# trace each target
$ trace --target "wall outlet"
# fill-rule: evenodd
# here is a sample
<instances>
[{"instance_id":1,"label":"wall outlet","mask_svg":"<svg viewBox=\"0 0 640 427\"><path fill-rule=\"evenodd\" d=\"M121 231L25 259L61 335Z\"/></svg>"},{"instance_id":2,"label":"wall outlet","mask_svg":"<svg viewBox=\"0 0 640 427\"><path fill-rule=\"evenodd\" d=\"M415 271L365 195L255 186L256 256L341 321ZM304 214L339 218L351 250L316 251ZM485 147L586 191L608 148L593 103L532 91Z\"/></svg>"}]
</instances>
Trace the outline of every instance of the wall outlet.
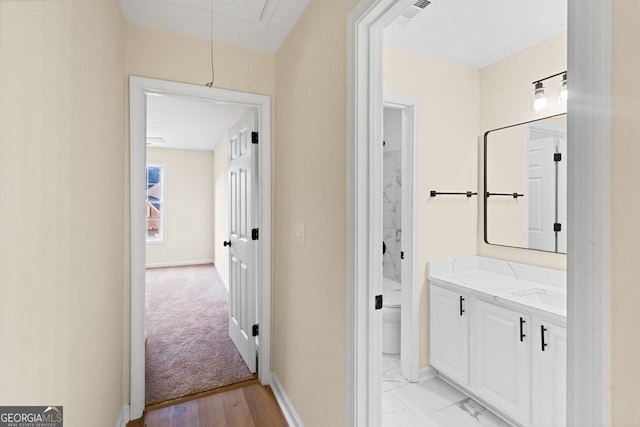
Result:
<instances>
[{"instance_id":1,"label":"wall outlet","mask_svg":"<svg viewBox=\"0 0 640 427\"><path fill-rule=\"evenodd\" d=\"M300 223L297 223L294 225L295 243L300 246L303 247L305 242L305 237L304 224Z\"/></svg>"}]
</instances>

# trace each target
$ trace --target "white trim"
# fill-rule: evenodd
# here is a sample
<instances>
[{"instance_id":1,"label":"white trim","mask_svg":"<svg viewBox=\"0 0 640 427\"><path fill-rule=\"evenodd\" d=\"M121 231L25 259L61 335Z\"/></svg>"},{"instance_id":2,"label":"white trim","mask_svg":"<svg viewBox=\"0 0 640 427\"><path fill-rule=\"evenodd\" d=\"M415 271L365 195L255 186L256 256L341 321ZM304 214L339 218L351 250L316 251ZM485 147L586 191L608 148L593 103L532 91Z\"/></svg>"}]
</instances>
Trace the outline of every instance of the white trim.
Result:
<instances>
[{"instance_id":1,"label":"white trim","mask_svg":"<svg viewBox=\"0 0 640 427\"><path fill-rule=\"evenodd\" d=\"M269 96L160 80L130 76L130 264L131 298L130 367L130 414L134 419L141 418L144 408L144 384L145 379L144 362L144 277L145 255L144 222L144 197L139 197L144 193L146 154L146 94L166 95L205 99L257 108L259 112L260 145L258 163L260 178L259 226L260 230L260 257L257 264L260 302L258 317L260 325L259 370L259 379L262 384L270 384L271 359L271 101Z\"/></svg>"},{"instance_id":2,"label":"white trim","mask_svg":"<svg viewBox=\"0 0 640 427\"><path fill-rule=\"evenodd\" d=\"M382 30L414 0L361 0L348 16L348 107L347 135L348 147L347 192L347 299L348 318L347 403L347 425L357 427L378 427L380 423L381 389L381 341L379 336L382 324L382 314L374 309L374 297L382 292L382 197L382 173L382 110L383 94L381 82L382 70ZM370 140L379 148L370 151Z\"/></svg>"},{"instance_id":3,"label":"white trim","mask_svg":"<svg viewBox=\"0 0 640 427\"><path fill-rule=\"evenodd\" d=\"M420 115L419 98L407 96L385 91L383 95L383 103L384 107L399 109L402 114L402 237L401 247L405 255L401 265L401 329L401 374L411 382L419 382L419 285L415 279L419 276L417 268L417 240L414 235L417 231L418 169L417 163L419 156L419 119Z\"/></svg>"},{"instance_id":4,"label":"white trim","mask_svg":"<svg viewBox=\"0 0 640 427\"><path fill-rule=\"evenodd\" d=\"M611 26L611 0L569 0L568 68L571 84L568 112L568 139L569 183L568 214L572 220L568 226L568 409L569 426L602 426L610 424L610 198L610 170ZM347 426L379 426L376 412L379 407L379 367L371 361L378 350L372 341L376 328L369 279L376 290L373 261L379 253L376 232L375 206L370 199L378 184L371 176L372 165L376 160L369 144L376 141L381 123L381 57L382 45L380 30L403 8L410 4L412 0L361 0L348 17L348 169L347 173L348 293Z\"/></svg>"},{"instance_id":5,"label":"white trim","mask_svg":"<svg viewBox=\"0 0 640 427\"><path fill-rule=\"evenodd\" d=\"M127 423L130 421L129 414L129 405L123 405L119 414L118 418L116 422L115 427L126 427Z\"/></svg>"},{"instance_id":6,"label":"white trim","mask_svg":"<svg viewBox=\"0 0 640 427\"><path fill-rule=\"evenodd\" d=\"M611 253L610 179L611 175L611 58L612 0L569 0L568 27L568 74L571 80L571 92L568 104L567 128L568 140L568 206L568 248L567 252L568 288L568 370L568 398L567 403L568 425L586 427L606 426L610 424L610 385Z\"/></svg>"},{"instance_id":7,"label":"white trim","mask_svg":"<svg viewBox=\"0 0 640 427\"><path fill-rule=\"evenodd\" d=\"M196 265L215 264L214 259L204 259L202 260L195 260L173 261L169 262L149 263L145 265L145 268L155 268L168 267L191 266Z\"/></svg>"},{"instance_id":8,"label":"white trim","mask_svg":"<svg viewBox=\"0 0 640 427\"><path fill-rule=\"evenodd\" d=\"M419 370L419 381L422 382L430 380L435 378L438 377L438 371L434 368L432 366L428 366Z\"/></svg>"},{"instance_id":9,"label":"white trim","mask_svg":"<svg viewBox=\"0 0 640 427\"><path fill-rule=\"evenodd\" d=\"M294 406L284 388L278 378L274 371L271 374L271 387L273 392L287 422L290 427L304 427L304 425Z\"/></svg>"}]
</instances>

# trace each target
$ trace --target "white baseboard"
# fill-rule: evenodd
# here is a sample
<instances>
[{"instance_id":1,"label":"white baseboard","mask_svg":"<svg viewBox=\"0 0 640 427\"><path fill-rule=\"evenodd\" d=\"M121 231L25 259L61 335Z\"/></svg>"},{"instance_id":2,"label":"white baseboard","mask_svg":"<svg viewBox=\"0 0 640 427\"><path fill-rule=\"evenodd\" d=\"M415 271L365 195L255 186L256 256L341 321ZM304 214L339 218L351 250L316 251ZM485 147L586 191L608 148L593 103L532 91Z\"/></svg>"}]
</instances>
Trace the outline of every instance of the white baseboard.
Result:
<instances>
[{"instance_id":1,"label":"white baseboard","mask_svg":"<svg viewBox=\"0 0 640 427\"><path fill-rule=\"evenodd\" d=\"M115 427L126 427L127 423L131 420L129 418L130 416L129 405L124 405L121 409L118 419L116 423Z\"/></svg>"},{"instance_id":2,"label":"white baseboard","mask_svg":"<svg viewBox=\"0 0 640 427\"><path fill-rule=\"evenodd\" d=\"M187 266L194 265L211 264L215 263L213 259L205 259L203 260L195 260L177 261L173 262L155 263L149 263L145 265L145 268L153 268L168 267Z\"/></svg>"},{"instance_id":3,"label":"white baseboard","mask_svg":"<svg viewBox=\"0 0 640 427\"><path fill-rule=\"evenodd\" d=\"M437 375L437 370L430 366L426 366L428 367L422 368L419 371L419 380L420 382L429 380L435 378Z\"/></svg>"},{"instance_id":4,"label":"white baseboard","mask_svg":"<svg viewBox=\"0 0 640 427\"><path fill-rule=\"evenodd\" d=\"M302 422L287 394L275 373L271 371L271 387L288 424L291 427L304 427Z\"/></svg>"}]
</instances>

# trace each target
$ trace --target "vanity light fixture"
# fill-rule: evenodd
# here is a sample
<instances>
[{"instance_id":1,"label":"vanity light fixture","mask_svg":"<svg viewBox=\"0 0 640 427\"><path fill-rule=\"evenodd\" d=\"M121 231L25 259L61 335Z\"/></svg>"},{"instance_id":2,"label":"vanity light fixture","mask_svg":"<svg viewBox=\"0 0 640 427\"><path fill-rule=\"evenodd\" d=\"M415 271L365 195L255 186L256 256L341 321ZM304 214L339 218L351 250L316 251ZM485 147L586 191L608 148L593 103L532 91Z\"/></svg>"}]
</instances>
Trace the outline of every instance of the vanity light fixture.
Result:
<instances>
[{"instance_id":1,"label":"vanity light fixture","mask_svg":"<svg viewBox=\"0 0 640 427\"><path fill-rule=\"evenodd\" d=\"M567 86L567 71L563 71L532 82L534 88L532 92L532 108L534 113L538 113L544 110L548 107L548 101L543 83L545 81L562 75L562 80L558 86L558 101L561 106L566 106L566 100L568 95Z\"/></svg>"}]
</instances>

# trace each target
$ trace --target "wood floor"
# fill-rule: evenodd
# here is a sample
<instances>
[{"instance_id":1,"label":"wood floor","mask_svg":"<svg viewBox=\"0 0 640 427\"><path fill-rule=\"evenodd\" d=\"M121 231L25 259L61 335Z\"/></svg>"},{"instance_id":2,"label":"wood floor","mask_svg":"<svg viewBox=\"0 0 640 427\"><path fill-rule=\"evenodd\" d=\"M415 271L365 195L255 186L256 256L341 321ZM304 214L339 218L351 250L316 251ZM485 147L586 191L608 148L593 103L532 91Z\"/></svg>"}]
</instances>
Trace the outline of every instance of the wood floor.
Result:
<instances>
[{"instance_id":1,"label":"wood floor","mask_svg":"<svg viewBox=\"0 0 640 427\"><path fill-rule=\"evenodd\" d=\"M153 410L145 414L143 423L129 423L129 427L137 426L152 427L287 427L287 423L279 407L270 387L265 387L257 383L250 385L215 394L175 405Z\"/></svg>"}]
</instances>

